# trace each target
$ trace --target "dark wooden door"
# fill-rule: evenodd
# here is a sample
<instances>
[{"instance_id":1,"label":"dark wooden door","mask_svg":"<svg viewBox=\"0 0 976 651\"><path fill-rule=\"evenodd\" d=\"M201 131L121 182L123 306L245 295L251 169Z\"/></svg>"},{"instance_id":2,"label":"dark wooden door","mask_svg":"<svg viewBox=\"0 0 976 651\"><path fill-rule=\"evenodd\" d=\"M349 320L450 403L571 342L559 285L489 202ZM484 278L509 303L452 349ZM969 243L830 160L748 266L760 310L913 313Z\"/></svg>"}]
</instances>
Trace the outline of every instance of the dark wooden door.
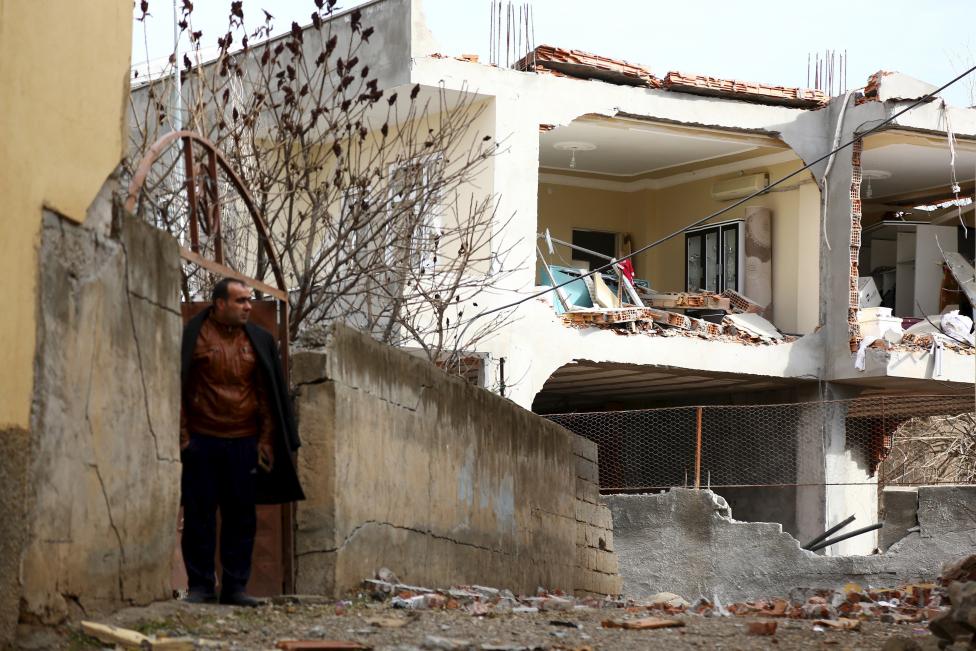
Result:
<instances>
[{"instance_id":1,"label":"dark wooden door","mask_svg":"<svg viewBox=\"0 0 976 651\"><path fill-rule=\"evenodd\" d=\"M272 596L292 591L291 580L292 559L291 512L292 505L258 505L257 510L257 530L252 562L252 572L247 588L249 594L262 597ZM287 336L281 336L288 331L283 324L284 315L281 304L275 300L257 300L252 302L250 321L276 335L287 374ZM188 584L179 544L177 545L173 562L172 579L174 589L185 590ZM211 304L207 302L182 303L182 312L184 324ZM182 508L178 526L178 540L182 533ZM219 581L220 573L218 557L217 562L217 577Z\"/></svg>"}]
</instances>

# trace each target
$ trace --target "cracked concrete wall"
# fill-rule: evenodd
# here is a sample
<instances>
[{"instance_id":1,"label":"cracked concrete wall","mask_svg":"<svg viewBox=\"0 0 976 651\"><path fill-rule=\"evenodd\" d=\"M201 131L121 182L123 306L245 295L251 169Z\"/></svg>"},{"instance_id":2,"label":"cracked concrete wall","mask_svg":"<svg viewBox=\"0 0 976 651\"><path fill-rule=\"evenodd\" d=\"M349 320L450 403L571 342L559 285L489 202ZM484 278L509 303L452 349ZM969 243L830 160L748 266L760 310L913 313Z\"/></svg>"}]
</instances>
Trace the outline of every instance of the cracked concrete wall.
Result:
<instances>
[{"instance_id":1,"label":"cracked concrete wall","mask_svg":"<svg viewBox=\"0 0 976 651\"><path fill-rule=\"evenodd\" d=\"M675 488L664 494L616 495L605 497L613 515L614 537L625 594L634 597L649 596L661 591L671 591L689 599L717 597L723 602L806 593L811 590L837 588L852 580L875 588L938 578L943 564L972 553L976 543L976 486L935 486L918 488L918 531L908 534L885 553L866 556L823 556L802 550L799 542L775 523L737 522L724 499L710 491Z\"/></svg>"},{"instance_id":2,"label":"cracked concrete wall","mask_svg":"<svg viewBox=\"0 0 976 651\"><path fill-rule=\"evenodd\" d=\"M292 355L292 379L298 388L297 409L303 445L298 467L308 499L297 504L296 561L296 591L337 596L357 588L384 565L406 582L431 586L483 583L532 593L539 585L573 591L577 535L574 435L506 400L450 376L425 361L380 344L348 328L336 326L323 350Z\"/></svg>"},{"instance_id":3,"label":"cracked concrete wall","mask_svg":"<svg viewBox=\"0 0 976 651\"><path fill-rule=\"evenodd\" d=\"M37 342L31 432L18 454L25 458L26 505L19 568L20 621L52 624L65 618L163 598L170 594L170 561L175 541L179 493L178 434L180 317L179 312L179 258L176 242L169 236L123 213L112 202L113 180L107 182L81 226L48 211L44 214L41 234Z\"/></svg>"}]
</instances>

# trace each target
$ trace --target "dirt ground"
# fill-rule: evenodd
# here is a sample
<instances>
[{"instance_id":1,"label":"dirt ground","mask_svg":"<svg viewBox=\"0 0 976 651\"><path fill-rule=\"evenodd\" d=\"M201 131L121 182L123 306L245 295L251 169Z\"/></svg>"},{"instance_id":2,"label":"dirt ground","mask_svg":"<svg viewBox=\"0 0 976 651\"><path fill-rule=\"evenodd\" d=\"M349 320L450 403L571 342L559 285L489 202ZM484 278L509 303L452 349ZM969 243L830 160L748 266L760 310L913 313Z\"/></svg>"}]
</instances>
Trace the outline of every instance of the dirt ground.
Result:
<instances>
[{"instance_id":1,"label":"dirt ground","mask_svg":"<svg viewBox=\"0 0 976 651\"><path fill-rule=\"evenodd\" d=\"M254 649L273 649L279 640L298 639L355 641L375 650L453 649L506 650L532 649L561 650L715 649L881 649L889 637L914 637L927 648L935 648L934 639L924 623L886 623L865 620L857 631L817 630L811 620L732 616L708 617L696 614L660 615L683 622L683 627L652 630L629 630L602 628L603 620L646 617L655 613L628 613L624 608L597 608L576 606L572 610L495 614L478 616L465 609L412 611L392 608L389 602L331 603L327 602L280 604L251 609L211 605L192 605L177 601L157 603L145 608L131 608L99 621L158 636L190 636L203 648ZM46 632L48 637L34 640L34 648L88 649L105 647L97 641L82 634L77 624ZM750 622L775 621L777 628L773 636L756 636L747 632Z\"/></svg>"}]
</instances>

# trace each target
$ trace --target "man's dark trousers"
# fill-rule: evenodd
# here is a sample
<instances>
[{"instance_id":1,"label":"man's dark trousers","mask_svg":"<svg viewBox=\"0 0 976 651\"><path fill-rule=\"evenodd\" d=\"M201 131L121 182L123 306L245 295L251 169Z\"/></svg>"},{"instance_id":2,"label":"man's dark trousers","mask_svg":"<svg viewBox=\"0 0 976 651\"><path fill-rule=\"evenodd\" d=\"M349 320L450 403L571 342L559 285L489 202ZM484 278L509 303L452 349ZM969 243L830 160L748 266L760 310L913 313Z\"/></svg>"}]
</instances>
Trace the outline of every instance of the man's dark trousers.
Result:
<instances>
[{"instance_id":1,"label":"man's dark trousers","mask_svg":"<svg viewBox=\"0 0 976 651\"><path fill-rule=\"evenodd\" d=\"M190 443L183 452L182 487L184 518L182 538L182 552L188 577L188 586L191 591L214 592L216 535L216 514L219 507L221 517L220 556L222 566L221 593L227 595L243 592L249 579L256 527L255 489L257 474L257 436L238 438L223 438L190 433Z\"/></svg>"}]
</instances>

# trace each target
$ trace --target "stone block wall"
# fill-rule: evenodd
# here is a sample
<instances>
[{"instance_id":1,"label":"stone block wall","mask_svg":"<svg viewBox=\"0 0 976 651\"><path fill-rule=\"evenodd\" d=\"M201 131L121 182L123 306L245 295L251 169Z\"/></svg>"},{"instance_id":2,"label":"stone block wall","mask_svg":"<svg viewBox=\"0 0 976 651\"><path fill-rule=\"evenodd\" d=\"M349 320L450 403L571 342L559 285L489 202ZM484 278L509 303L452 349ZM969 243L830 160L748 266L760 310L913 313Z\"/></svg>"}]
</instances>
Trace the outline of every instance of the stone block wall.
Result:
<instances>
[{"instance_id":1,"label":"stone block wall","mask_svg":"<svg viewBox=\"0 0 976 651\"><path fill-rule=\"evenodd\" d=\"M346 327L335 326L320 349L292 354L292 379L298 390L296 405L303 444L299 456L299 470L308 500L296 505L296 591L338 596L357 589L382 566L393 570L403 582L432 587L477 583L533 594L538 586L573 593L581 576L576 564L578 534L593 542L592 561L587 561L586 592L600 592L601 584L592 580L613 570L612 552L599 546L613 543L605 533L610 515L597 503L595 450L586 448L587 466L579 466L589 484L586 500L577 500L577 454L574 434L504 399L447 374L423 360L384 345Z\"/></svg>"},{"instance_id":2,"label":"stone block wall","mask_svg":"<svg viewBox=\"0 0 976 651\"><path fill-rule=\"evenodd\" d=\"M576 570L575 590L578 595L619 595L622 589L613 539L613 523L610 509L602 502L599 490L598 447L595 442L580 436L575 436L574 443L576 499L575 507L577 525L576 546L577 565Z\"/></svg>"},{"instance_id":3,"label":"stone block wall","mask_svg":"<svg viewBox=\"0 0 976 651\"><path fill-rule=\"evenodd\" d=\"M38 305L15 308L39 310L31 430L0 462L1 485L21 500L16 519L3 522L13 530L4 534L2 575L5 625L17 622L47 624L170 596L170 562L175 541L179 494L178 424L179 406L179 255L174 239L112 207L113 182L108 182L92 206L84 224L79 225L51 212L44 213L39 252ZM5 497L2 516L11 511Z\"/></svg>"}]
</instances>

